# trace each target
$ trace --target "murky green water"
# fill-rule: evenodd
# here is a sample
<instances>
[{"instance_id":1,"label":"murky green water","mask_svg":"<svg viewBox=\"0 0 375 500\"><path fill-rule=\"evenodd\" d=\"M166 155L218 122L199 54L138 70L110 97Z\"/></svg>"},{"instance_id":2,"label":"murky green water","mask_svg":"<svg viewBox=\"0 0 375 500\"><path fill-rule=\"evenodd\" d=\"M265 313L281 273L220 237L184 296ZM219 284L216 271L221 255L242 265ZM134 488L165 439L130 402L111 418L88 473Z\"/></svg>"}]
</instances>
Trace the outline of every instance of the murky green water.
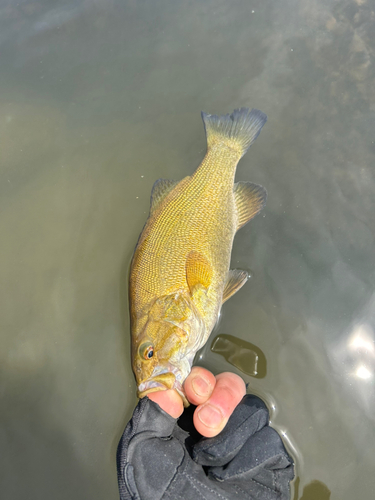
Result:
<instances>
[{"instance_id":1,"label":"murky green water","mask_svg":"<svg viewBox=\"0 0 375 500\"><path fill-rule=\"evenodd\" d=\"M223 309L221 321L201 354L201 363L216 372L231 369L243 375L251 391L263 397L271 409L272 421L296 459L297 475L292 500L345 500L373 498L375 457L374 447L375 307L374 239L375 185L375 6L370 0L203 1L162 0L0 1L0 169L0 255L1 307L0 394L1 499L118 499L114 449L137 400L130 366L126 279L129 260L148 211L151 186L158 177L180 179L195 170L205 152L205 138L199 112L226 113L240 106L258 107L270 117L265 129L239 166L237 178L260 183L268 189L268 203L264 212L236 236L232 266L250 270L253 278ZM213 352L210 347L216 335L232 336L231 352Z\"/></svg>"}]
</instances>

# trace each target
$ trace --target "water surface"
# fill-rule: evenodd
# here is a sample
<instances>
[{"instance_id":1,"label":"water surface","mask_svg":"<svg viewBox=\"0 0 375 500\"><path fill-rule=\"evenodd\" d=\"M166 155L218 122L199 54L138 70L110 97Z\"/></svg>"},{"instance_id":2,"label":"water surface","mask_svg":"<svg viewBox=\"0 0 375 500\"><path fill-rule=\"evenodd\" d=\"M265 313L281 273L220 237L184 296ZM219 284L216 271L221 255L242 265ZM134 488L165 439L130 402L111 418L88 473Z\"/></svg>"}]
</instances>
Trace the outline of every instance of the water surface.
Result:
<instances>
[{"instance_id":1,"label":"water surface","mask_svg":"<svg viewBox=\"0 0 375 500\"><path fill-rule=\"evenodd\" d=\"M345 500L372 498L375 485L374 471L375 281L374 267L375 113L375 11L370 0L192 1L19 1L4 0L0 6L0 146L0 257L1 307L0 395L1 498L13 499L118 499L114 449L137 400L130 366L127 300L127 273L131 254L147 214L152 183L159 178L180 179L194 171L205 153L205 138L199 112L226 113L239 106L258 107L270 117L266 127L238 168L237 179L261 183L269 192L265 211L237 234L233 252L233 266L251 271L251 281L223 307L222 318L198 361L214 371L233 370L244 376L249 390L263 397L271 410L272 425L279 430L296 461L298 477L291 492L293 500ZM264 356L264 377L233 363L211 350L212 340L218 335L232 335Z\"/></svg>"}]
</instances>

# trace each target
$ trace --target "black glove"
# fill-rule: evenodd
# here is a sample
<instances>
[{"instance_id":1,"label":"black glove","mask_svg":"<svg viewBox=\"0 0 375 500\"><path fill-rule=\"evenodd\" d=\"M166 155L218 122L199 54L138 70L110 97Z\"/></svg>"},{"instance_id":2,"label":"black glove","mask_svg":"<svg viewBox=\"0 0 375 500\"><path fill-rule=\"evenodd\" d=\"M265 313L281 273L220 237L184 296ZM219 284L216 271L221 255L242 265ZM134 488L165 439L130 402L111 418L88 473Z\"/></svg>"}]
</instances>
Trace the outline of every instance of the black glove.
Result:
<instances>
[{"instance_id":1,"label":"black glove","mask_svg":"<svg viewBox=\"0 0 375 500\"><path fill-rule=\"evenodd\" d=\"M192 410L188 409L178 421L166 413L155 403L146 397L140 400L129 423L126 427L118 447L117 458L118 479L121 500L221 500L229 499L245 500L290 500L289 483L294 476L293 463L276 431L268 426L269 414L264 402L253 395L246 395L234 411L223 431L214 438L204 438L192 430ZM190 433L182 428L191 428Z\"/></svg>"}]
</instances>

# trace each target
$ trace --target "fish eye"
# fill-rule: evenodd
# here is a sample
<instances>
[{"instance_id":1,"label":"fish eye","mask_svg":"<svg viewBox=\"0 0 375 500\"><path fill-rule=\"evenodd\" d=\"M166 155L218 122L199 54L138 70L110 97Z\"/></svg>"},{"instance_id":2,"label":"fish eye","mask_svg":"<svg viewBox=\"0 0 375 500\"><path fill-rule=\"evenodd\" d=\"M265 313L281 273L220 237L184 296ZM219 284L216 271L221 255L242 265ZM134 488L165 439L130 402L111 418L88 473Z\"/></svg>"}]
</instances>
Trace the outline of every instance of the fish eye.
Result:
<instances>
[{"instance_id":1,"label":"fish eye","mask_svg":"<svg viewBox=\"0 0 375 500\"><path fill-rule=\"evenodd\" d=\"M148 360L152 358L154 354L154 349L153 345L149 342L148 342L141 345L139 351L142 358Z\"/></svg>"},{"instance_id":2,"label":"fish eye","mask_svg":"<svg viewBox=\"0 0 375 500\"><path fill-rule=\"evenodd\" d=\"M145 356L148 360L149 359L153 357L153 347L151 346L149 346L145 352Z\"/></svg>"}]
</instances>

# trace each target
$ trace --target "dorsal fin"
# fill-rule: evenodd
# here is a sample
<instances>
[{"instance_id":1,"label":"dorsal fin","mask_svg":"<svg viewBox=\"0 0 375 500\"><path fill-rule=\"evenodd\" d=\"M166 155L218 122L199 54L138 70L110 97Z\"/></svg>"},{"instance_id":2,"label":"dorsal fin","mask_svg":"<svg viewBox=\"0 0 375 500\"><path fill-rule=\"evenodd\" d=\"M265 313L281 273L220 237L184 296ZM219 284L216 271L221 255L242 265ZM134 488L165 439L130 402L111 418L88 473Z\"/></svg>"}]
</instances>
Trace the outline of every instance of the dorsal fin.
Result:
<instances>
[{"instance_id":1,"label":"dorsal fin","mask_svg":"<svg viewBox=\"0 0 375 500\"><path fill-rule=\"evenodd\" d=\"M151 200L150 213L152 213L155 209L166 197L179 182L179 181L164 179L159 179L154 183L151 194Z\"/></svg>"},{"instance_id":2,"label":"dorsal fin","mask_svg":"<svg viewBox=\"0 0 375 500\"><path fill-rule=\"evenodd\" d=\"M233 295L245 284L249 277L248 273L243 270L236 269L232 270L229 270L223 293L222 304L227 300Z\"/></svg>"},{"instance_id":3,"label":"dorsal fin","mask_svg":"<svg viewBox=\"0 0 375 500\"><path fill-rule=\"evenodd\" d=\"M194 291L194 289L197 285L202 285L207 291L212 281L212 277L213 273L211 264L208 261L205 256L200 253L196 251L191 251L188 255L186 261L186 277L189 288L192 295Z\"/></svg>"},{"instance_id":4,"label":"dorsal fin","mask_svg":"<svg viewBox=\"0 0 375 500\"><path fill-rule=\"evenodd\" d=\"M237 230L243 226L260 212L265 205L267 197L267 192L262 186L248 182L239 182L234 185L234 191L237 216Z\"/></svg>"}]
</instances>

